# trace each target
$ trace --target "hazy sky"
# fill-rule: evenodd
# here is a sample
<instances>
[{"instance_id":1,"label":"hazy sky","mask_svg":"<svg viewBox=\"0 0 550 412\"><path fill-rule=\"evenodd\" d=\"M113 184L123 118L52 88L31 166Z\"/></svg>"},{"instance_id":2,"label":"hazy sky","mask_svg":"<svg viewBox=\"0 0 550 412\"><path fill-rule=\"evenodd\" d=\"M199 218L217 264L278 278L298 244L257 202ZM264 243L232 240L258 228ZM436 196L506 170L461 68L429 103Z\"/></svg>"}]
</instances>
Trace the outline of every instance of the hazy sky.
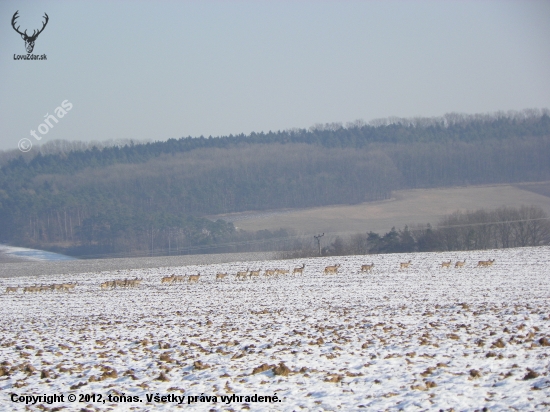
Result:
<instances>
[{"instance_id":1,"label":"hazy sky","mask_svg":"<svg viewBox=\"0 0 550 412\"><path fill-rule=\"evenodd\" d=\"M162 140L187 136L211 136L308 127L316 123L339 122L386 117L439 116L449 112L480 113L550 107L550 1L275 1L0 1L0 149L14 149L23 137L38 143L30 134L66 99L74 106L41 140L102 140L123 138ZM19 13L18 25L30 34L41 26L44 11L49 15L49 23L37 39L33 54L47 54L46 61L14 60L14 54L26 55L24 42L11 26L11 18L17 9Z\"/></svg>"}]
</instances>

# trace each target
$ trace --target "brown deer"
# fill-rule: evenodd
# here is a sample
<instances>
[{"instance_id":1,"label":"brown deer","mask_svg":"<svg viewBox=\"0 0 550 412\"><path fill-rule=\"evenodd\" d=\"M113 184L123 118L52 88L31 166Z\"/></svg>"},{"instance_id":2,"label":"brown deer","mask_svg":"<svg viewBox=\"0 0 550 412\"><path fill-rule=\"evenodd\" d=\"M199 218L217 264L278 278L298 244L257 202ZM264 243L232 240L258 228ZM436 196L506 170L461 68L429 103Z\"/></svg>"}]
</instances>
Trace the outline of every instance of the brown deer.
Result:
<instances>
[{"instance_id":1,"label":"brown deer","mask_svg":"<svg viewBox=\"0 0 550 412\"><path fill-rule=\"evenodd\" d=\"M400 263L400 269L405 269L409 267L411 263L411 260L407 261L409 262Z\"/></svg>"},{"instance_id":2,"label":"brown deer","mask_svg":"<svg viewBox=\"0 0 550 412\"><path fill-rule=\"evenodd\" d=\"M449 268L451 264L451 260L447 261L449 262L442 262L441 264L441 268Z\"/></svg>"},{"instance_id":3,"label":"brown deer","mask_svg":"<svg viewBox=\"0 0 550 412\"><path fill-rule=\"evenodd\" d=\"M297 267L293 269L293 274L303 274L303 270L305 269L305 264L301 264L303 265L301 267Z\"/></svg>"},{"instance_id":4,"label":"brown deer","mask_svg":"<svg viewBox=\"0 0 550 412\"><path fill-rule=\"evenodd\" d=\"M63 290L64 288L62 284L52 284L50 287L52 291L56 291Z\"/></svg>"},{"instance_id":5,"label":"brown deer","mask_svg":"<svg viewBox=\"0 0 550 412\"><path fill-rule=\"evenodd\" d=\"M105 290L109 288L115 287L115 286L114 282L108 281L106 281L100 284L100 288L103 290Z\"/></svg>"},{"instance_id":6,"label":"brown deer","mask_svg":"<svg viewBox=\"0 0 550 412\"><path fill-rule=\"evenodd\" d=\"M17 293L17 292L19 288L20 287L6 287L6 293L11 293L9 292Z\"/></svg>"},{"instance_id":7,"label":"brown deer","mask_svg":"<svg viewBox=\"0 0 550 412\"><path fill-rule=\"evenodd\" d=\"M455 264L455 268L457 268L464 267L466 260L462 261L464 262L457 261Z\"/></svg>"},{"instance_id":8,"label":"brown deer","mask_svg":"<svg viewBox=\"0 0 550 412\"><path fill-rule=\"evenodd\" d=\"M486 267L491 266L494 262L496 260L492 259L494 260L480 261L479 261L477 266L480 267Z\"/></svg>"},{"instance_id":9,"label":"brown deer","mask_svg":"<svg viewBox=\"0 0 550 412\"><path fill-rule=\"evenodd\" d=\"M68 292L69 291L73 290L76 287L77 283L75 282L73 283L63 283L62 286L63 290Z\"/></svg>"},{"instance_id":10,"label":"brown deer","mask_svg":"<svg viewBox=\"0 0 550 412\"><path fill-rule=\"evenodd\" d=\"M173 280L172 283L183 283L185 278L184 279L184 275L171 275L173 276Z\"/></svg>"},{"instance_id":11,"label":"brown deer","mask_svg":"<svg viewBox=\"0 0 550 412\"><path fill-rule=\"evenodd\" d=\"M364 272L368 272L372 270L374 266L374 263L372 263L369 265L366 264L361 266L361 271Z\"/></svg>"},{"instance_id":12,"label":"brown deer","mask_svg":"<svg viewBox=\"0 0 550 412\"><path fill-rule=\"evenodd\" d=\"M338 272L338 268L342 265L339 264L334 265L325 267L324 273L327 274L331 274L331 273L335 274Z\"/></svg>"},{"instance_id":13,"label":"brown deer","mask_svg":"<svg viewBox=\"0 0 550 412\"><path fill-rule=\"evenodd\" d=\"M227 275L227 273L217 273L216 276L216 280L223 280Z\"/></svg>"},{"instance_id":14,"label":"brown deer","mask_svg":"<svg viewBox=\"0 0 550 412\"><path fill-rule=\"evenodd\" d=\"M200 273L196 275L189 275L188 280L189 283L193 282L197 283L198 282L200 277Z\"/></svg>"},{"instance_id":15,"label":"brown deer","mask_svg":"<svg viewBox=\"0 0 550 412\"><path fill-rule=\"evenodd\" d=\"M272 276L276 274L276 270L272 269L266 269L264 275L267 276Z\"/></svg>"},{"instance_id":16,"label":"brown deer","mask_svg":"<svg viewBox=\"0 0 550 412\"><path fill-rule=\"evenodd\" d=\"M240 271L236 273L236 279L245 279L248 273L249 270L248 267L246 271Z\"/></svg>"},{"instance_id":17,"label":"brown deer","mask_svg":"<svg viewBox=\"0 0 550 412\"><path fill-rule=\"evenodd\" d=\"M250 278L254 276L259 277L260 273L260 270L254 270L256 271L251 271L249 272L249 276Z\"/></svg>"},{"instance_id":18,"label":"brown deer","mask_svg":"<svg viewBox=\"0 0 550 412\"><path fill-rule=\"evenodd\" d=\"M123 279L117 279L113 281L115 283L115 287L126 287L127 285L127 279L121 280Z\"/></svg>"},{"instance_id":19,"label":"brown deer","mask_svg":"<svg viewBox=\"0 0 550 412\"><path fill-rule=\"evenodd\" d=\"M138 287L142 281L142 279L138 279L137 277L134 279L126 281L128 282L128 287Z\"/></svg>"},{"instance_id":20,"label":"brown deer","mask_svg":"<svg viewBox=\"0 0 550 412\"><path fill-rule=\"evenodd\" d=\"M161 284L168 283L166 284L170 284L174 282L175 278L175 274L170 275L172 276L167 276L162 278L161 280Z\"/></svg>"}]
</instances>

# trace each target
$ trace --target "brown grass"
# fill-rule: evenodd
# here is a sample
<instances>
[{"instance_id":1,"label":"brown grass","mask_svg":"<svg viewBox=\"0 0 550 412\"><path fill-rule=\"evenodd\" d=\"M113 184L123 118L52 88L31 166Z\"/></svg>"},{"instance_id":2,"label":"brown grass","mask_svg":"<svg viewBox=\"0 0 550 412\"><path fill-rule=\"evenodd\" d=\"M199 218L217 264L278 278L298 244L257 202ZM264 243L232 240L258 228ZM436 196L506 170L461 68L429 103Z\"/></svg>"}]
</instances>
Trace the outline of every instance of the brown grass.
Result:
<instances>
[{"instance_id":1,"label":"brown grass","mask_svg":"<svg viewBox=\"0 0 550 412\"><path fill-rule=\"evenodd\" d=\"M544 195L530 191L531 185L514 186L510 185L495 185L493 186L478 186L432 189L422 189L395 191L391 200L376 202L369 202L356 205L338 205L304 209L298 209L263 212L243 212L209 217L214 220L219 218L234 221L235 226L241 229L254 231L263 229L274 230L281 228L289 228L298 233L310 234L320 232L330 233L387 232L393 227L403 227L408 224L421 223L436 223L443 216L458 210L494 209L502 206L517 207L524 205L537 205L550 214L550 204Z\"/></svg>"}]
</instances>

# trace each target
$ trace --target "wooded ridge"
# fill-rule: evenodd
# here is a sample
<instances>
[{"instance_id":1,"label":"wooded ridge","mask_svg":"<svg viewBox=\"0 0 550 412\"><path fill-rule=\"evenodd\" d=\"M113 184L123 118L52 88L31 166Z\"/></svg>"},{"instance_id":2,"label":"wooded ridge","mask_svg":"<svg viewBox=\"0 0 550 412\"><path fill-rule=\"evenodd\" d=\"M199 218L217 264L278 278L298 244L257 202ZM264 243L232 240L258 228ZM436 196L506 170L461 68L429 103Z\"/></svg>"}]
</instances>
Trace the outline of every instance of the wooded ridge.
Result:
<instances>
[{"instance_id":1,"label":"wooded ridge","mask_svg":"<svg viewBox=\"0 0 550 412\"><path fill-rule=\"evenodd\" d=\"M359 122L342 127L338 124L318 125L308 130L295 130L213 138L185 138L152 143L73 150L69 141L55 153L45 154L36 152L10 159L5 155L0 172L0 242L61 251L81 256L113 253L146 252L169 250L280 237L285 233L264 232L252 234L236 230L231 223L207 221L205 215L244 211L346 204L390 198L392 190L476 184L510 183L550 180L550 118L547 111L526 111L505 115L453 115L432 119L388 119L366 124Z\"/></svg>"}]
</instances>

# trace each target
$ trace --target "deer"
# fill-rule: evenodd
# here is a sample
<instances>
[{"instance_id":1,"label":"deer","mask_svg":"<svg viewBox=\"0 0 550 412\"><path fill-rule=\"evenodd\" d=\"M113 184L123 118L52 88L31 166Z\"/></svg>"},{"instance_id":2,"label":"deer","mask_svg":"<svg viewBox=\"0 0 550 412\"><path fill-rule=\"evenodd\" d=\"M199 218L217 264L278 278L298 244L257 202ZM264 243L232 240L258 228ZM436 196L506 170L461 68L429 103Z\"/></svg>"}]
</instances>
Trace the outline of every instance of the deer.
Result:
<instances>
[{"instance_id":1,"label":"deer","mask_svg":"<svg viewBox=\"0 0 550 412\"><path fill-rule=\"evenodd\" d=\"M246 271L240 271L236 273L236 279L245 279L248 273L249 270L248 267Z\"/></svg>"},{"instance_id":2,"label":"deer","mask_svg":"<svg viewBox=\"0 0 550 412\"><path fill-rule=\"evenodd\" d=\"M106 281L100 284L100 288L103 290L105 290L111 287L114 287L114 284L110 281Z\"/></svg>"},{"instance_id":3,"label":"deer","mask_svg":"<svg viewBox=\"0 0 550 412\"><path fill-rule=\"evenodd\" d=\"M30 292L39 292L40 290L41 289L37 286L27 286L23 288L23 293Z\"/></svg>"},{"instance_id":4,"label":"deer","mask_svg":"<svg viewBox=\"0 0 550 412\"><path fill-rule=\"evenodd\" d=\"M409 267L411 263L411 260L407 261L409 262L400 263L400 269L405 269Z\"/></svg>"},{"instance_id":5,"label":"deer","mask_svg":"<svg viewBox=\"0 0 550 412\"><path fill-rule=\"evenodd\" d=\"M480 267L486 267L491 266L494 262L495 260L493 259L491 260L483 261L479 261L477 266Z\"/></svg>"},{"instance_id":6,"label":"deer","mask_svg":"<svg viewBox=\"0 0 550 412\"><path fill-rule=\"evenodd\" d=\"M216 280L223 280L226 276L227 278L227 273L217 273L216 276Z\"/></svg>"},{"instance_id":7,"label":"deer","mask_svg":"<svg viewBox=\"0 0 550 412\"><path fill-rule=\"evenodd\" d=\"M361 272L369 272L373 269L374 265L374 263L372 263L369 265L366 264L361 266Z\"/></svg>"},{"instance_id":8,"label":"deer","mask_svg":"<svg viewBox=\"0 0 550 412\"><path fill-rule=\"evenodd\" d=\"M38 32L34 30L32 35L30 36L27 35L27 30L24 32L19 31L19 25L17 28L15 27L16 21L18 17L18 10L13 15L11 23L13 28L17 33L21 35L22 39L25 41L25 45L26 49L29 54L33 52L34 47L36 39L46 26L49 20L48 14L44 13L45 22L43 22L42 28Z\"/></svg>"},{"instance_id":9,"label":"deer","mask_svg":"<svg viewBox=\"0 0 550 412\"><path fill-rule=\"evenodd\" d=\"M62 286L63 290L68 291L72 290L76 287L77 283L75 282L73 283L63 283Z\"/></svg>"},{"instance_id":10,"label":"deer","mask_svg":"<svg viewBox=\"0 0 550 412\"><path fill-rule=\"evenodd\" d=\"M339 264L334 265L325 267L324 273L327 274L334 273L334 274L338 272L338 268L342 265Z\"/></svg>"},{"instance_id":11,"label":"deer","mask_svg":"<svg viewBox=\"0 0 550 412\"><path fill-rule=\"evenodd\" d=\"M115 283L115 287L126 287L127 285L127 279L121 280L123 279L119 279L112 281Z\"/></svg>"},{"instance_id":12,"label":"deer","mask_svg":"<svg viewBox=\"0 0 550 412\"><path fill-rule=\"evenodd\" d=\"M264 275L267 276L272 276L276 274L276 270L272 269L266 269Z\"/></svg>"},{"instance_id":13,"label":"deer","mask_svg":"<svg viewBox=\"0 0 550 412\"><path fill-rule=\"evenodd\" d=\"M259 277L260 273L260 270L255 270L257 271L250 271L249 274L250 279L253 276Z\"/></svg>"},{"instance_id":14,"label":"deer","mask_svg":"<svg viewBox=\"0 0 550 412\"><path fill-rule=\"evenodd\" d=\"M463 262L457 261L455 264L455 268L459 268L464 266L466 261L465 259Z\"/></svg>"},{"instance_id":15,"label":"deer","mask_svg":"<svg viewBox=\"0 0 550 412\"><path fill-rule=\"evenodd\" d=\"M19 288L18 286L16 287L8 287L10 286L6 287L6 293L11 293L9 292L17 293L17 292Z\"/></svg>"},{"instance_id":16,"label":"deer","mask_svg":"<svg viewBox=\"0 0 550 412\"><path fill-rule=\"evenodd\" d=\"M135 279L129 280L127 282L127 286L130 287L138 287L142 281L144 279L139 279L136 277Z\"/></svg>"},{"instance_id":17,"label":"deer","mask_svg":"<svg viewBox=\"0 0 550 412\"><path fill-rule=\"evenodd\" d=\"M451 260L447 261L449 262L442 262L441 264L441 268L449 268L451 264Z\"/></svg>"},{"instance_id":18,"label":"deer","mask_svg":"<svg viewBox=\"0 0 550 412\"><path fill-rule=\"evenodd\" d=\"M189 283L193 282L197 283L200 277L200 273L196 275L189 275L188 280Z\"/></svg>"},{"instance_id":19,"label":"deer","mask_svg":"<svg viewBox=\"0 0 550 412\"><path fill-rule=\"evenodd\" d=\"M161 280L161 284L167 283L170 284L174 282L175 278L175 274L170 275L172 276L167 276L162 278Z\"/></svg>"},{"instance_id":20,"label":"deer","mask_svg":"<svg viewBox=\"0 0 550 412\"><path fill-rule=\"evenodd\" d=\"M305 266L304 262L301 267L297 267L293 269L293 274L303 274L303 271L305 267Z\"/></svg>"},{"instance_id":21,"label":"deer","mask_svg":"<svg viewBox=\"0 0 550 412\"><path fill-rule=\"evenodd\" d=\"M283 269L276 269L276 273L281 275L285 274L289 274L289 270Z\"/></svg>"},{"instance_id":22,"label":"deer","mask_svg":"<svg viewBox=\"0 0 550 412\"><path fill-rule=\"evenodd\" d=\"M63 290L63 285L61 284L52 284L50 287L52 291L58 291Z\"/></svg>"},{"instance_id":23,"label":"deer","mask_svg":"<svg viewBox=\"0 0 550 412\"><path fill-rule=\"evenodd\" d=\"M183 283L184 281L184 276L182 275L171 275L173 276L173 279L172 283L178 283L176 282Z\"/></svg>"}]
</instances>

